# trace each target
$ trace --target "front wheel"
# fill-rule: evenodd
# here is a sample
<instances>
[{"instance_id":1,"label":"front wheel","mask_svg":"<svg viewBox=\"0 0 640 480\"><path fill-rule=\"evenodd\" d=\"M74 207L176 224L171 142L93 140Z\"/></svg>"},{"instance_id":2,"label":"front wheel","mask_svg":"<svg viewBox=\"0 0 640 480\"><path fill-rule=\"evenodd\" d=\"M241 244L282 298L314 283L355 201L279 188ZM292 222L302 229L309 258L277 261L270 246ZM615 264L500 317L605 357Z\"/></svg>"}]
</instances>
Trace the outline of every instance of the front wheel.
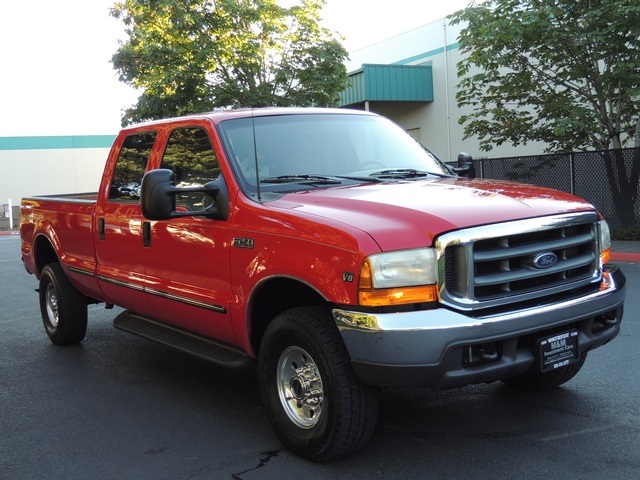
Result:
<instances>
[{"instance_id":1,"label":"front wheel","mask_svg":"<svg viewBox=\"0 0 640 480\"><path fill-rule=\"evenodd\" d=\"M378 398L375 388L362 384L356 377L351 367L348 354L336 327L332 324L330 315L325 309L313 307L292 309L279 315L267 328L261 345L259 357L259 373L261 394L266 405L273 428L285 446L298 455L313 461L327 461L348 455L365 444L373 432L377 418Z\"/></svg>"},{"instance_id":2,"label":"front wheel","mask_svg":"<svg viewBox=\"0 0 640 480\"><path fill-rule=\"evenodd\" d=\"M87 304L85 298L69 281L59 263L52 263L44 267L40 280L39 295L41 313L46 333L55 345L66 345L80 342L86 334L87 322Z\"/></svg>"},{"instance_id":3,"label":"front wheel","mask_svg":"<svg viewBox=\"0 0 640 480\"><path fill-rule=\"evenodd\" d=\"M513 388L526 391L544 391L554 388L567 382L573 378L581 369L586 359L587 354L585 351L580 357L578 361L572 364L545 373L537 372L530 372L522 374L509 378L503 380L503 383Z\"/></svg>"}]
</instances>

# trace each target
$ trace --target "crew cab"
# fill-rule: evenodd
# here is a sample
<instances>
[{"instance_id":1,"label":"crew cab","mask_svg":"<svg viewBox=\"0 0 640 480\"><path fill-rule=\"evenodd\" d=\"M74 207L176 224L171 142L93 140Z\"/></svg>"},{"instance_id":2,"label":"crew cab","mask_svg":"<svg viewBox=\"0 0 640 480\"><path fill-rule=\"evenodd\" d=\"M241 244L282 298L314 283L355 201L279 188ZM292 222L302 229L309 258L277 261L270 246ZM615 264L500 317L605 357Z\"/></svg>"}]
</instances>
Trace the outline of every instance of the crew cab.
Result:
<instances>
[{"instance_id":1,"label":"crew cab","mask_svg":"<svg viewBox=\"0 0 640 480\"><path fill-rule=\"evenodd\" d=\"M39 279L39 302L46 333L55 345L81 342L87 330L87 304L98 303L123 308L114 321L115 327L174 347L226 367L243 367L257 362L260 388L271 423L285 447L306 458L321 462L347 455L365 444L375 428L379 389L387 387L419 387L437 390L497 381L525 390L545 390L562 384L578 373L589 351L608 343L620 332L626 280L619 268L609 262L610 240L607 223L590 204L571 195L541 187L474 178L471 157L462 153L458 168L447 166L395 124L381 116L361 111L287 108L225 111L150 122L122 129L111 149L97 193L23 198L20 217L21 253L26 269Z\"/></svg>"}]
</instances>

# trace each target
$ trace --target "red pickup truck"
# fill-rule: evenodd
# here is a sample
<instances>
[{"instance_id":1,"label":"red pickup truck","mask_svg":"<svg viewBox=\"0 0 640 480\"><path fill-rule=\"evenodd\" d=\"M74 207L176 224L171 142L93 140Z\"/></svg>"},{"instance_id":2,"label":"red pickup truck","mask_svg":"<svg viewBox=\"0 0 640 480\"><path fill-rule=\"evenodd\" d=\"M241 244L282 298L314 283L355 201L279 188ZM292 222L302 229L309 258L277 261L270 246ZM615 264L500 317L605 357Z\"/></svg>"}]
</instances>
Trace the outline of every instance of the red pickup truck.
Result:
<instances>
[{"instance_id":1,"label":"red pickup truck","mask_svg":"<svg viewBox=\"0 0 640 480\"><path fill-rule=\"evenodd\" d=\"M608 225L590 204L568 194L533 186L474 179L470 156L461 154L459 168L448 167L391 121L371 113L332 109L266 109L217 112L147 123L122 130L110 151L98 193L23 198L21 212L22 257L27 270L39 279L39 301L46 332L55 345L81 342L87 329L87 304L100 303L124 308L114 321L115 327L174 347L224 366L240 367L257 361L261 393L276 434L292 452L319 462L349 454L367 441L374 428L380 387L422 387L446 389L499 380L519 389L542 390L562 384L578 373L589 351L610 341L620 332L626 280L619 268L608 263L610 244Z\"/></svg>"}]
</instances>

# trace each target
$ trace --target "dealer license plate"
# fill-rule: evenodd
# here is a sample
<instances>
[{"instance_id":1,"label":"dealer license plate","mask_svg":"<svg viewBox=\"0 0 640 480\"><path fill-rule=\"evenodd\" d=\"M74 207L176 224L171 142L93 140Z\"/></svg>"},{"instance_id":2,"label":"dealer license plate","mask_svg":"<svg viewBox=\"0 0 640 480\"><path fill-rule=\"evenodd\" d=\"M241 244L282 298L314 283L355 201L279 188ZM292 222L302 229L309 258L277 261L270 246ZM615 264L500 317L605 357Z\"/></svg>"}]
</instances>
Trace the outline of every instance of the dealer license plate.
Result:
<instances>
[{"instance_id":1,"label":"dealer license plate","mask_svg":"<svg viewBox=\"0 0 640 480\"><path fill-rule=\"evenodd\" d=\"M558 334L543 338L538 341L538 349L541 371L546 372L554 370L568 365L577 361L578 357L578 333L576 329L571 331Z\"/></svg>"}]
</instances>

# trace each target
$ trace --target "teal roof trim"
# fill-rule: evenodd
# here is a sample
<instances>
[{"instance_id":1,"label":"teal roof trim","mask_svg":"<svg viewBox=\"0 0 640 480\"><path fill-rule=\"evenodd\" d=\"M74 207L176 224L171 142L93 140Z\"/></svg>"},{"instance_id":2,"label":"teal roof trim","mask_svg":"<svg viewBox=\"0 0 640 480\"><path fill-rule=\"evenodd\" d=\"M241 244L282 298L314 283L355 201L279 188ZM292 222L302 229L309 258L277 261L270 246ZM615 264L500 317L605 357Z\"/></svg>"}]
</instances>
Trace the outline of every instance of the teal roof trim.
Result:
<instances>
[{"instance_id":1,"label":"teal roof trim","mask_svg":"<svg viewBox=\"0 0 640 480\"><path fill-rule=\"evenodd\" d=\"M31 150L54 149L75 149L98 148L110 148L116 137L115 135L88 135L84 136L35 136L13 137L0 137L0 150Z\"/></svg>"},{"instance_id":2,"label":"teal roof trim","mask_svg":"<svg viewBox=\"0 0 640 480\"><path fill-rule=\"evenodd\" d=\"M432 102L434 98L433 91L433 77L431 65L388 65L364 64L362 68L350 74L350 86L341 93L341 106L352 105L368 101Z\"/></svg>"},{"instance_id":3,"label":"teal roof trim","mask_svg":"<svg viewBox=\"0 0 640 480\"><path fill-rule=\"evenodd\" d=\"M427 59L436 55L443 54L445 50L443 46L439 48L410 57L404 59L393 63L393 65L403 65ZM446 51L451 51L459 48L459 42L454 43L446 46Z\"/></svg>"}]
</instances>

